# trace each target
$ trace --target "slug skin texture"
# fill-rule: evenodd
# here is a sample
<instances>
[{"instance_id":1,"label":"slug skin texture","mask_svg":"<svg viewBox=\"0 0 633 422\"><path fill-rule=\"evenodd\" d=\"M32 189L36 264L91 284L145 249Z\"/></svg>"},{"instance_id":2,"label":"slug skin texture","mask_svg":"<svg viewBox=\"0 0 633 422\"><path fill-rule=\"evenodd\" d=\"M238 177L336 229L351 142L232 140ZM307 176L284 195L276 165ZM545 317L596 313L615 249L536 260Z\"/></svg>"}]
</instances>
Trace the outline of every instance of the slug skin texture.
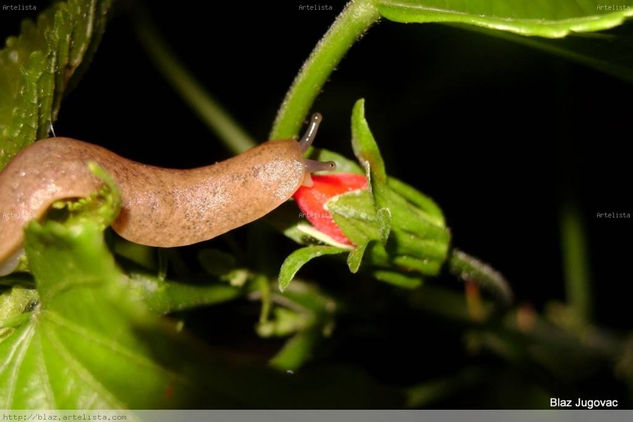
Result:
<instances>
[{"instance_id":1,"label":"slug skin texture","mask_svg":"<svg viewBox=\"0 0 633 422\"><path fill-rule=\"evenodd\" d=\"M89 171L87 164L92 160L112 175L121 193L122 209L113 227L118 234L132 242L159 247L173 247L187 245L210 239L262 217L289 199L302 184L308 173L300 144L293 140L267 141L237 156L209 166L186 170L160 168L131 161L99 146L68 138L55 137L39 141L19 153L0 173L0 262L12 268L23 243L23 227L29 220L41 218L53 202L64 199L85 197L98 190L102 182ZM0 275L12 271L0 264Z\"/></svg>"}]
</instances>

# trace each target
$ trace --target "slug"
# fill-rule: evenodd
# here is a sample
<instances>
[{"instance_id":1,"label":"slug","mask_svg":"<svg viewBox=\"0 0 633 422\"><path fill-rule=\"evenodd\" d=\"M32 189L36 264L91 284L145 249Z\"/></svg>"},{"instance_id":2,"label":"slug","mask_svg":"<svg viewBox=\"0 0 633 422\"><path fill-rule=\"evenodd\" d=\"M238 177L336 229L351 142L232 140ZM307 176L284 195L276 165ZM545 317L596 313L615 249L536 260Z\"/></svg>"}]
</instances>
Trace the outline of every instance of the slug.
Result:
<instances>
[{"instance_id":1,"label":"slug","mask_svg":"<svg viewBox=\"0 0 633 422\"><path fill-rule=\"evenodd\" d=\"M292 139L267 141L239 155L208 166L186 170L162 168L143 164L124 158L102 147L74 139L58 137L41 140L21 151L0 173L0 275L6 275L14 270L21 256L25 224L31 220L41 218L55 201L88 196L99 188L102 182L90 172L87 163L95 162L112 175L121 193L122 208L112 227L121 236L130 241L148 246L165 247L183 246L211 239L226 232L260 218L276 208L291 197L300 186L311 183L310 172L335 169L335 162L322 162L306 159L302 156L313 141L322 118L317 112L312 118L305 134L298 142Z\"/></svg>"}]
</instances>

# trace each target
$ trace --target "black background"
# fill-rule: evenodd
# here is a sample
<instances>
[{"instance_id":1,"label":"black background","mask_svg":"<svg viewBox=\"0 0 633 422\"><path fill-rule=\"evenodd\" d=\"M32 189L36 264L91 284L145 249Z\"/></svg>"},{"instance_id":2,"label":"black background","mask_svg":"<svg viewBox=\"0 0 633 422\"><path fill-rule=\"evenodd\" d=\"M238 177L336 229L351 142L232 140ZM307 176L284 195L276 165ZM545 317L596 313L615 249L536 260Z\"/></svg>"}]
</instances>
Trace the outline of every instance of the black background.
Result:
<instances>
[{"instance_id":1,"label":"black background","mask_svg":"<svg viewBox=\"0 0 633 422\"><path fill-rule=\"evenodd\" d=\"M514 289L519 303L530 303L539 311L548 301L565 299L560 247L559 213L565 192L575 195L587 225L596 322L610 328L631 329L630 297L632 241L631 219L597 219L596 212L631 212L630 163L631 85L610 76L527 47L457 28L434 24L399 24L382 20L353 47L330 78L314 106L325 118L315 145L351 156L349 114L356 99L366 98L366 116L381 149L389 172L433 197L444 210L456 246L485 260L505 274ZM202 84L259 142L267 139L277 108L299 67L342 8L342 1L318 3L333 6L331 11L300 11L296 1L239 3L213 2L213 9L201 9L202 2L148 2L146 6L165 40ZM117 8L89 70L64 102L55 129L58 134L104 145L127 157L155 165L184 168L208 164L230 155L173 91L144 53L124 12ZM1 36L16 33L24 13L0 13ZM293 250L290 240L280 239L279 248Z\"/></svg>"}]
</instances>

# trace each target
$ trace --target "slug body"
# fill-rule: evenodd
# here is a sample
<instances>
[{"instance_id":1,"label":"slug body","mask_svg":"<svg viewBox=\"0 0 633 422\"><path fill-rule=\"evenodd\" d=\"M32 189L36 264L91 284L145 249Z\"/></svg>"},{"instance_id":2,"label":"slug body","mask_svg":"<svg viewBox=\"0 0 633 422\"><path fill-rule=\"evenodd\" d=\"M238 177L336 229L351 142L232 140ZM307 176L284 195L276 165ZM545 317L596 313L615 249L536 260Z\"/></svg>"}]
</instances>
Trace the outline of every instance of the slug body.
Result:
<instances>
[{"instance_id":1,"label":"slug body","mask_svg":"<svg viewBox=\"0 0 633 422\"><path fill-rule=\"evenodd\" d=\"M98 190L103 182L92 174L87 165L92 160L112 175L121 193L122 209L112 227L122 237L133 242L151 246L166 247L182 246L207 240L262 217L289 199L304 182L309 181L310 171L332 169L335 163L325 163L304 159L302 154L312 141L321 117L315 114L310 129L301 141L287 140L265 142L239 155L209 166L186 170L168 169L143 164L123 158L104 148L77 140L57 137L39 141L19 153L0 174L0 275L10 273L17 263L23 240L23 226L31 220L41 218L56 200L85 197Z\"/></svg>"}]
</instances>

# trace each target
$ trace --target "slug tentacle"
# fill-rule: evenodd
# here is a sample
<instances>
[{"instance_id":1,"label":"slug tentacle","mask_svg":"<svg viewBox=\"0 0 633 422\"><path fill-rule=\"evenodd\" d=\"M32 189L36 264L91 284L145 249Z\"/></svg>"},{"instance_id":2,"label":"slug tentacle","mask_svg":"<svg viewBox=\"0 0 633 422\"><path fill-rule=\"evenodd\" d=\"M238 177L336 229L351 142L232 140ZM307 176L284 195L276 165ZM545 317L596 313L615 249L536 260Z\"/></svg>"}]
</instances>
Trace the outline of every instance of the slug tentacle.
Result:
<instances>
[{"instance_id":1,"label":"slug tentacle","mask_svg":"<svg viewBox=\"0 0 633 422\"><path fill-rule=\"evenodd\" d=\"M317 134L318 128L322 120L322 115L319 113L314 113L311 118L308 128L301 139L299 141L300 148L302 152L306 152L313 142Z\"/></svg>"},{"instance_id":2,"label":"slug tentacle","mask_svg":"<svg viewBox=\"0 0 633 422\"><path fill-rule=\"evenodd\" d=\"M335 162L331 161L324 162L308 159L304 160L307 172L312 173L324 171L331 171L335 170L336 166Z\"/></svg>"},{"instance_id":3,"label":"slug tentacle","mask_svg":"<svg viewBox=\"0 0 633 422\"><path fill-rule=\"evenodd\" d=\"M166 247L182 246L207 240L262 217L292 197L299 187L310 180L309 172L334 170L334 162L321 162L304 159L303 153L313 141L322 117L315 113L305 134L298 143L291 139L265 142L239 155L213 165L187 170L168 169L143 164L123 158L99 146L68 138L56 137L39 141L19 153L0 174L0 274L10 272L18 261L19 251L23 243L23 227L29 220L41 218L56 200L85 197L98 190L101 183L88 169L88 163L94 161L112 176L120 191L122 203L121 212L111 227L120 235L133 242L151 246Z\"/></svg>"}]
</instances>

